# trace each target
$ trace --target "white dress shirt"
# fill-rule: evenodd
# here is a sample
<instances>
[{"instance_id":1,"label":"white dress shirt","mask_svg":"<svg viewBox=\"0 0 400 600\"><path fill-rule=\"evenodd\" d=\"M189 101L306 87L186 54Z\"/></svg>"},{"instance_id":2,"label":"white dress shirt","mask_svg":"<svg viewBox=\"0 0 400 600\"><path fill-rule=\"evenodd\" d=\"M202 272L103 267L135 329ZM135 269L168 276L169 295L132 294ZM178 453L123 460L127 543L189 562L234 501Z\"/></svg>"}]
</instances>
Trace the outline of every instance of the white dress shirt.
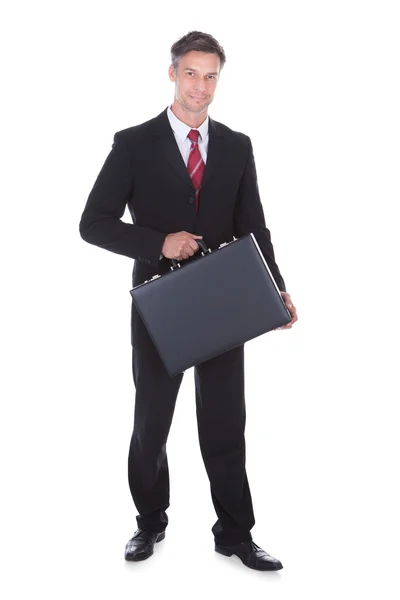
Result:
<instances>
[{"instance_id":1,"label":"white dress shirt","mask_svg":"<svg viewBox=\"0 0 400 600\"><path fill-rule=\"evenodd\" d=\"M178 119L169 106L167 112L168 117L174 136L183 159L187 168L191 145L191 140L187 137L191 129L197 129L199 132L198 145L200 153L205 164L206 165L209 136L208 132L209 120L208 114L203 123L197 128L193 128ZM164 256L160 255L160 260Z\"/></svg>"},{"instance_id":2,"label":"white dress shirt","mask_svg":"<svg viewBox=\"0 0 400 600\"><path fill-rule=\"evenodd\" d=\"M189 155L190 154L191 140L187 137L191 129L197 129L200 134L198 140L198 144L199 150L205 164L206 162L209 137L208 133L209 123L209 119L208 115L201 125L197 128L193 128L179 120L169 106L167 110L167 113L173 133L185 164L187 166Z\"/></svg>"}]
</instances>

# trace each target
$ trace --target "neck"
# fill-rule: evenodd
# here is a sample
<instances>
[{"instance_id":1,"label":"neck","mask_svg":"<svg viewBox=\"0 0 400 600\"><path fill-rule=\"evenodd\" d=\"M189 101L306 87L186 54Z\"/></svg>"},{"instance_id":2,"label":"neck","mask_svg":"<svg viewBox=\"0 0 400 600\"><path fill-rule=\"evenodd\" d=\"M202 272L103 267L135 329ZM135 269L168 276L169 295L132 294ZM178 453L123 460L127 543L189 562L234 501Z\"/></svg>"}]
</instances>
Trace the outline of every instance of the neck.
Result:
<instances>
[{"instance_id":1,"label":"neck","mask_svg":"<svg viewBox=\"0 0 400 600\"><path fill-rule=\"evenodd\" d=\"M197 128L204 122L208 115L208 107L200 113L193 112L186 109L175 99L172 105L171 104L171 109L175 116L183 122L192 128Z\"/></svg>"}]
</instances>

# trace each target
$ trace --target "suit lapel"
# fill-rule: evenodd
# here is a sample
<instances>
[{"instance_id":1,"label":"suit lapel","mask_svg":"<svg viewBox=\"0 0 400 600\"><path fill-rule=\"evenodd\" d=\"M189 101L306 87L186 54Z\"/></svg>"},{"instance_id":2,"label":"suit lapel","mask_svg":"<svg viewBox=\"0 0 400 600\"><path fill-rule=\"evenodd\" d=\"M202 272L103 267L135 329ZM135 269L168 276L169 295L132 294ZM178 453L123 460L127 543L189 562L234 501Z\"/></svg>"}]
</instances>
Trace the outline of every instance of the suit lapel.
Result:
<instances>
[{"instance_id":1,"label":"suit lapel","mask_svg":"<svg viewBox=\"0 0 400 600\"><path fill-rule=\"evenodd\" d=\"M153 120L152 135L156 143L163 156L170 164L173 168L184 180L190 186L194 189L187 169L178 146L172 129L170 125L167 113L167 108ZM213 173L218 163L222 153L223 141L223 134L215 121L209 118L209 140L208 144L207 157L201 188L205 185Z\"/></svg>"},{"instance_id":2,"label":"suit lapel","mask_svg":"<svg viewBox=\"0 0 400 600\"><path fill-rule=\"evenodd\" d=\"M206 162L202 180L201 189L205 185L213 173L222 155L223 149L223 143L224 139L221 130L213 119L209 118L209 138Z\"/></svg>"}]
</instances>

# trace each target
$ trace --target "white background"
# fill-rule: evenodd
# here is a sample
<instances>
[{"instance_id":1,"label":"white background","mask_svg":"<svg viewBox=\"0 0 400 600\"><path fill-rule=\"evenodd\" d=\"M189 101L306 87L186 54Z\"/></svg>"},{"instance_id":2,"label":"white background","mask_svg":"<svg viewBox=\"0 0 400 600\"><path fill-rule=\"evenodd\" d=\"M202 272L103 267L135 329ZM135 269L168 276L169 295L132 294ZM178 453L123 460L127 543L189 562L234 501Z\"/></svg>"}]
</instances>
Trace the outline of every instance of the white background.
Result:
<instances>
[{"instance_id":1,"label":"white background","mask_svg":"<svg viewBox=\"0 0 400 600\"><path fill-rule=\"evenodd\" d=\"M398 385L398 304L399 104L399 3L386 1L174 2L80 2L20 2L2 10L2 219L1 224L2 290L1 519L1 556L3 597L78 598L242 598L257 594L277 599L399 598ZM130 317L132 259L84 243L77 228L89 191L111 147L114 132L157 116L173 99L174 88L167 75L170 45L193 28L214 35L228 56L209 115L252 137L263 205L279 266L300 318L291 330L272 332L246 344L247 468L255 512L254 542L282 561L284 569L274 574L247 569L238 558L215 554L211 528L216 519L198 444L192 368L184 377L167 446L172 491L167 536L150 559L137 564L124 561L124 546L136 529L135 511L128 486L127 459L133 422L134 390L131 368Z\"/></svg>"}]
</instances>

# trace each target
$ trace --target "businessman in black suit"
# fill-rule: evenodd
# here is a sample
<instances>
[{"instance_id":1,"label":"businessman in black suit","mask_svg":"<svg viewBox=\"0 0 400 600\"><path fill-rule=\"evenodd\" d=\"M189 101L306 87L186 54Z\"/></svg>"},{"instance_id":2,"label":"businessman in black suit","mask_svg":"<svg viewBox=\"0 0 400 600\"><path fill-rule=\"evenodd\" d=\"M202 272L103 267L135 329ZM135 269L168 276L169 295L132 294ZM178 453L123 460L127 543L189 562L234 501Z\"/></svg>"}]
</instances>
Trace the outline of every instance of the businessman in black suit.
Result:
<instances>
[{"instance_id":1,"label":"businessman in black suit","mask_svg":"<svg viewBox=\"0 0 400 600\"><path fill-rule=\"evenodd\" d=\"M172 45L169 77L175 84L174 102L153 119L115 133L112 148L92 188L80 221L80 234L87 242L134 259L132 285L136 286L154 275L169 272L172 258L191 261L199 259L197 239L203 239L209 248L215 249L222 243L253 232L291 314L292 321L281 329L289 329L298 317L276 262L270 232L266 226L258 188L251 138L210 118L208 113L225 60L224 50L211 35L193 30ZM218 518L212 529L216 551L229 556L235 553L248 567L260 570L280 570L283 564L255 544L250 531L255 523L251 495L245 467L245 447L244 344L194 367L198 432L201 451L210 484L212 501ZM136 517L138 528L125 547L125 559L134 561L146 559L154 553L154 543L164 539L168 520L166 510L169 505L169 476L166 445L183 373L170 378L132 302L131 323L132 364L135 393L134 424L128 459L128 478L133 501L139 513ZM132 225L121 220L127 205L132 218ZM196 526L194 514L190 527Z\"/></svg>"}]
</instances>

